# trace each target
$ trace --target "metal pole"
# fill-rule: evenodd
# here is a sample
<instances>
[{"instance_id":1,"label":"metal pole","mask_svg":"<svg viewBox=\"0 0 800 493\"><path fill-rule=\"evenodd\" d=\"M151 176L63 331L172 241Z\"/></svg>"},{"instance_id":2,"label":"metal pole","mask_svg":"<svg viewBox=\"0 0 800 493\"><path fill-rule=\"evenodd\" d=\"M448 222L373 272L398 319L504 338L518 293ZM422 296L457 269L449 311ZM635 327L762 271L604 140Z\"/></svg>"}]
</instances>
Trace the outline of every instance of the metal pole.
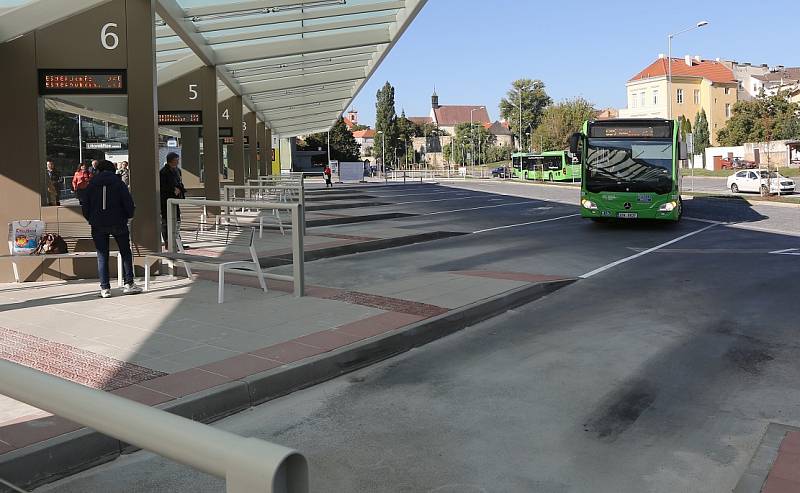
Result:
<instances>
[{"instance_id":1,"label":"metal pole","mask_svg":"<svg viewBox=\"0 0 800 493\"><path fill-rule=\"evenodd\" d=\"M301 225L305 225L304 212L304 206L299 203L297 207L292 209L292 223L293 221L292 235L293 280L294 292L294 297L304 297L304 229Z\"/></svg>"},{"instance_id":2,"label":"metal pole","mask_svg":"<svg viewBox=\"0 0 800 493\"><path fill-rule=\"evenodd\" d=\"M175 227L176 213L175 206L176 208L175 199L169 199L167 202L167 246L170 253L176 253L175 236Z\"/></svg>"},{"instance_id":3,"label":"metal pole","mask_svg":"<svg viewBox=\"0 0 800 493\"><path fill-rule=\"evenodd\" d=\"M78 140L79 160L79 164L83 162L82 143L82 119L80 114L78 114Z\"/></svg>"},{"instance_id":4,"label":"metal pole","mask_svg":"<svg viewBox=\"0 0 800 493\"><path fill-rule=\"evenodd\" d=\"M308 467L304 457L292 449L253 438L247 438L200 423L106 392L80 385L6 360L0 360L0 393L93 429L117 439L226 480L227 493L270 492L293 492L304 493L308 491Z\"/></svg>"},{"instance_id":5,"label":"metal pole","mask_svg":"<svg viewBox=\"0 0 800 493\"><path fill-rule=\"evenodd\" d=\"M668 78L667 83L668 91L668 119L672 119L672 79L672 47L671 49L673 35L671 33L668 37Z\"/></svg>"}]
</instances>

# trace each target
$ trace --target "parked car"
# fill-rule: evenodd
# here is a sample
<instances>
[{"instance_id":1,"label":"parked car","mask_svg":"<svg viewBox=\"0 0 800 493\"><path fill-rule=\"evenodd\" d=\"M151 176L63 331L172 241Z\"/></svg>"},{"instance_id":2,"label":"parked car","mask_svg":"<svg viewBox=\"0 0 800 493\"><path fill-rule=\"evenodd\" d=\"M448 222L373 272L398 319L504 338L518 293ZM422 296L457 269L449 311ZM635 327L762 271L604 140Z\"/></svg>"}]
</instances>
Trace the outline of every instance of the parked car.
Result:
<instances>
[{"instance_id":1,"label":"parked car","mask_svg":"<svg viewBox=\"0 0 800 493\"><path fill-rule=\"evenodd\" d=\"M793 180L782 176L776 172L757 169L753 170L746 170L740 171L728 177L727 184L732 193L747 192L759 192L764 195L782 193L793 193L795 190L795 184Z\"/></svg>"},{"instance_id":2,"label":"parked car","mask_svg":"<svg viewBox=\"0 0 800 493\"><path fill-rule=\"evenodd\" d=\"M498 167L491 170L491 176L493 177L506 178L510 177L510 173L507 167Z\"/></svg>"},{"instance_id":3,"label":"parked car","mask_svg":"<svg viewBox=\"0 0 800 493\"><path fill-rule=\"evenodd\" d=\"M748 169L757 168L756 162L748 161L738 157L735 157L731 160L725 159L721 160L721 169Z\"/></svg>"}]
</instances>

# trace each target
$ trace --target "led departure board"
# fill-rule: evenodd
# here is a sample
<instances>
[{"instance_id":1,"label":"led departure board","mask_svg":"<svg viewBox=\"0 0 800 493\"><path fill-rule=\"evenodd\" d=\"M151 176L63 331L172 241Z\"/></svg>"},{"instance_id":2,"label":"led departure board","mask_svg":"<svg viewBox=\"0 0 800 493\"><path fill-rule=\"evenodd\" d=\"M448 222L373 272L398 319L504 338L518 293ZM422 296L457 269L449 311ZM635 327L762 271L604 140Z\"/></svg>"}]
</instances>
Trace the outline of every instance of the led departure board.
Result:
<instances>
[{"instance_id":1,"label":"led departure board","mask_svg":"<svg viewBox=\"0 0 800 493\"><path fill-rule=\"evenodd\" d=\"M232 136L225 136L227 137L222 137L222 143L228 145L235 144L236 142L236 138Z\"/></svg>"},{"instance_id":2,"label":"led departure board","mask_svg":"<svg viewBox=\"0 0 800 493\"><path fill-rule=\"evenodd\" d=\"M158 124L164 126L202 126L202 112L198 111L158 111Z\"/></svg>"},{"instance_id":3,"label":"led departure board","mask_svg":"<svg viewBox=\"0 0 800 493\"><path fill-rule=\"evenodd\" d=\"M627 121L623 122L605 121L607 122L594 122L590 128L590 137L595 138L633 138L646 139L650 138L665 139L671 137L671 122L666 121L656 122L645 122L639 123Z\"/></svg>"},{"instance_id":4,"label":"led departure board","mask_svg":"<svg viewBox=\"0 0 800 493\"><path fill-rule=\"evenodd\" d=\"M243 144L245 145L249 145L249 136L243 136Z\"/></svg>"},{"instance_id":5,"label":"led departure board","mask_svg":"<svg viewBox=\"0 0 800 493\"><path fill-rule=\"evenodd\" d=\"M39 87L41 95L62 94L123 94L127 93L126 70L73 70L51 69L40 69L39 74Z\"/></svg>"},{"instance_id":6,"label":"led departure board","mask_svg":"<svg viewBox=\"0 0 800 493\"><path fill-rule=\"evenodd\" d=\"M231 127L219 127L219 137L233 137L233 128Z\"/></svg>"}]
</instances>

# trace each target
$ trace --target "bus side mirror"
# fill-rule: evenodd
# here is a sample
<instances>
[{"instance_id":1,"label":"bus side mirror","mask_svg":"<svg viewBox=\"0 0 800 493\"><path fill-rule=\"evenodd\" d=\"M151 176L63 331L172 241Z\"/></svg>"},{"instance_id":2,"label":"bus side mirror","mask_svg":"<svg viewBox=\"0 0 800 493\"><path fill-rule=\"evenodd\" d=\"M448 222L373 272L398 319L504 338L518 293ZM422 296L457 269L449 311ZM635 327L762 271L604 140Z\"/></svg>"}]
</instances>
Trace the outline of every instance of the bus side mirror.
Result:
<instances>
[{"instance_id":1,"label":"bus side mirror","mask_svg":"<svg viewBox=\"0 0 800 493\"><path fill-rule=\"evenodd\" d=\"M569 138L569 149L571 154L576 155L578 154L578 145L581 137L581 133L573 133Z\"/></svg>"},{"instance_id":2,"label":"bus side mirror","mask_svg":"<svg viewBox=\"0 0 800 493\"><path fill-rule=\"evenodd\" d=\"M679 147L679 160L688 160L688 148L686 142L680 142Z\"/></svg>"}]
</instances>

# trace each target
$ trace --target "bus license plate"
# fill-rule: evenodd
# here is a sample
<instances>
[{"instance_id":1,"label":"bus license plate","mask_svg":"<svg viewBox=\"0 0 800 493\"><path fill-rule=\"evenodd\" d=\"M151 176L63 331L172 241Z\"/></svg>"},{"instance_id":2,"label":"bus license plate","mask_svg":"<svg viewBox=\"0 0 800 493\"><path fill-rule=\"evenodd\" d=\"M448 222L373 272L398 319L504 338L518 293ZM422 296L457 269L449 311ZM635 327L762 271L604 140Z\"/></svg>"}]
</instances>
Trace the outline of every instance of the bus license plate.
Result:
<instances>
[{"instance_id":1,"label":"bus license plate","mask_svg":"<svg viewBox=\"0 0 800 493\"><path fill-rule=\"evenodd\" d=\"M628 219L634 219L638 218L638 213L626 212L617 213L619 218Z\"/></svg>"}]
</instances>

